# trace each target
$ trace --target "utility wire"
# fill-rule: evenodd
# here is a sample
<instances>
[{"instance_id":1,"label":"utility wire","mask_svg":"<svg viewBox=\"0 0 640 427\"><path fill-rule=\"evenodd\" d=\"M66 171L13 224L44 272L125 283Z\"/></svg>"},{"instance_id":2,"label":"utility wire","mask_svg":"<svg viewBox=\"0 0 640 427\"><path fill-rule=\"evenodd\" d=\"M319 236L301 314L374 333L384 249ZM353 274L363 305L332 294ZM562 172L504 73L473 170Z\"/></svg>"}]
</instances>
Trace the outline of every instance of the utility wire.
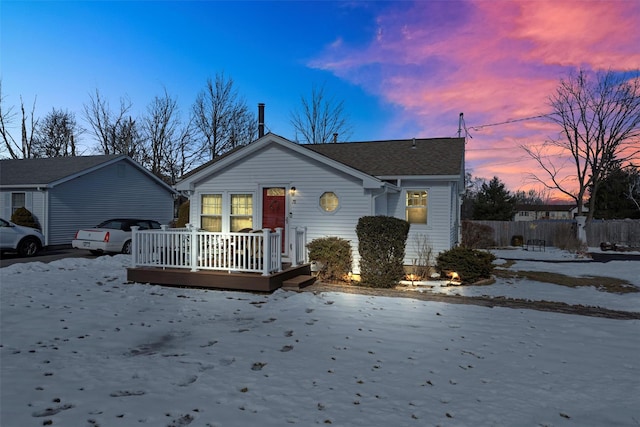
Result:
<instances>
[{"instance_id":1,"label":"utility wire","mask_svg":"<svg viewBox=\"0 0 640 427\"><path fill-rule=\"evenodd\" d=\"M477 131L484 128L497 126L514 123L525 121L538 119L551 116L556 113L550 113L544 114L523 118L507 120L506 121L493 123L474 126L470 127L471 130Z\"/></svg>"}]
</instances>

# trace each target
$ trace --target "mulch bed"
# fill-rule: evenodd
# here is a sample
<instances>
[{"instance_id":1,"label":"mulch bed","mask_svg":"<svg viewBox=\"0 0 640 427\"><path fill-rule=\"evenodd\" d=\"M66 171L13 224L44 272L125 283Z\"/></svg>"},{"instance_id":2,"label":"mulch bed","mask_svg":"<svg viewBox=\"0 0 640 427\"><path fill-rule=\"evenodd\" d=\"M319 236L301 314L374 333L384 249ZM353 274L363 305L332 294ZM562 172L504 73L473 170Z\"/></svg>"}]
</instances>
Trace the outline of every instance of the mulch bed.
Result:
<instances>
[{"instance_id":1,"label":"mulch bed","mask_svg":"<svg viewBox=\"0 0 640 427\"><path fill-rule=\"evenodd\" d=\"M398 289L381 289L345 284L334 284L322 282L317 282L312 285L302 288L301 291L318 293L325 292L336 292L376 296L412 298L419 300L459 304L468 304L489 307L502 307L516 309L528 309L549 312L624 320L640 319L640 312L631 312L614 310L598 307L579 305L573 305L561 302L543 301L534 301L502 297L466 296L438 294L434 293L409 291Z\"/></svg>"}]
</instances>

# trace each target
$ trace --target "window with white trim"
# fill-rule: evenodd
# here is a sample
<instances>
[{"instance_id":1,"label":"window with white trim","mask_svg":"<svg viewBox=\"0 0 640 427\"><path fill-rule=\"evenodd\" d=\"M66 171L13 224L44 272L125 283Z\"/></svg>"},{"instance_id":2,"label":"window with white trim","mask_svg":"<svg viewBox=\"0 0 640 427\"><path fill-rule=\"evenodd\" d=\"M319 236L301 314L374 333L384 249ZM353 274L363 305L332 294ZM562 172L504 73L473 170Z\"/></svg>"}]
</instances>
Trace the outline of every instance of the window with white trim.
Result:
<instances>
[{"instance_id":1,"label":"window with white trim","mask_svg":"<svg viewBox=\"0 0 640 427\"><path fill-rule=\"evenodd\" d=\"M253 229L253 194L231 194L230 232L236 232L243 229Z\"/></svg>"},{"instance_id":2,"label":"window with white trim","mask_svg":"<svg viewBox=\"0 0 640 427\"><path fill-rule=\"evenodd\" d=\"M333 192L324 192L319 199L319 204L322 210L326 212L334 212L338 208L339 204L339 199L337 195Z\"/></svg>"},{"instance_id":3,"label":"window with white trim","mask_svg":"<svg viewBox=\"0 0 640 427\"><path fill-rule=\"evenodd\" d=\"M201 198L201 228L207 231L216 232L222 232L222 194L204 194Z\"/></svg>"},{"instance_id":4,"label":"window with white trim","mask_svg":"<svg viewBox=\"0 0 640 427\"><path fill-rule=\"evenodd\" d=\"M11 196L11 201L12 215L17 209L26 207L26 193L22 192L24 193L12 193Z\"/></svg>"},{"instance_id":5,"label":"window with white trim","mask_svg":"<svg viewBox=\"0 0 640 427\"><path fill-rule=\"evenodd\" d=\"M406 220L411 224L427 224L427 190L419 190L415 191L406 191Z\"/></svg>"}]
</instances>

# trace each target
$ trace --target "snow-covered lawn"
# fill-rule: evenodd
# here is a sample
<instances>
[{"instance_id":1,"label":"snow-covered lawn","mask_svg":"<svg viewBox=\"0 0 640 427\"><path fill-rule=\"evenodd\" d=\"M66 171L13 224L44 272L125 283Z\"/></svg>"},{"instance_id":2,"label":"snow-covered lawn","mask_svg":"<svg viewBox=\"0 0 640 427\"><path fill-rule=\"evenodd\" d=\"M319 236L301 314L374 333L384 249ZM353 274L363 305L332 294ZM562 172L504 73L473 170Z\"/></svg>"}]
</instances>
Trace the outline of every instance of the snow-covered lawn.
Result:
<instances>
[{"instance_id":1,"label":"snow-covered lawn","mask_svg":"<svg viewBox=\"0 0 640 427\"><path fill-rule=\"evenodd\" d=\"M121 255L94 259L67 259L46 264L26 263L0 269L0 425L5 426L283 426L288 425L395 426L640 426L640 321L607 319L536 311L496 308L349 294L275 291L272 295L171 288L126 283L127 257ZM639 294L611 295L591 289L573 289L559 286L498 280L495 285L479 288L482 294L539 298L640 312ZM596 265L593 274L626 278L639 287L640 262L619 261ZM563 274L584 275L588 263L563 264ZM531 261L519 261L513 268L532 269ZM537 268L558 268L560 264L536 263Z\"/></svg>"}]
</instances>

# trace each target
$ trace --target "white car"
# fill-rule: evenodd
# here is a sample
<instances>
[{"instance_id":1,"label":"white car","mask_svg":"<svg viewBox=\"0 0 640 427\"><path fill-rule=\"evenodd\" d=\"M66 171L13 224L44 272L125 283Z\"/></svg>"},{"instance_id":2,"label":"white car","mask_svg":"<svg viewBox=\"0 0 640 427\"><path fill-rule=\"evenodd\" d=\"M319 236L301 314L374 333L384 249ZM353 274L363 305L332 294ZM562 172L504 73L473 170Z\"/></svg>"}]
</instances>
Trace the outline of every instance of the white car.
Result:
<instances>
[{"instance_id":1,"label":"white car","mask_svg":"<svg viewBox=\"0 0 640 427\"><path fill-rule=\"evenodd\" d=\"M116 253L131 254L131 226L138 226L141 230L154 229L161 229L160 223L152 220L130 219L112 219L99 224L96 228L82 229L77 232L72 243L72 248L89 250L92 254L97 255L104 253Z\"/></svg>"},{"instance_id":2,"label":"white car","mask_svg":"<svg viewBox=\"0 0 640 427\"><path fill-rule=\"evenodd\" d=\"M21 256L35 256L44 246L44 236L39 230L32 228L18 225L0 218L0 251L8 251L17 252Z\"/></svg>"}]
</instances>

